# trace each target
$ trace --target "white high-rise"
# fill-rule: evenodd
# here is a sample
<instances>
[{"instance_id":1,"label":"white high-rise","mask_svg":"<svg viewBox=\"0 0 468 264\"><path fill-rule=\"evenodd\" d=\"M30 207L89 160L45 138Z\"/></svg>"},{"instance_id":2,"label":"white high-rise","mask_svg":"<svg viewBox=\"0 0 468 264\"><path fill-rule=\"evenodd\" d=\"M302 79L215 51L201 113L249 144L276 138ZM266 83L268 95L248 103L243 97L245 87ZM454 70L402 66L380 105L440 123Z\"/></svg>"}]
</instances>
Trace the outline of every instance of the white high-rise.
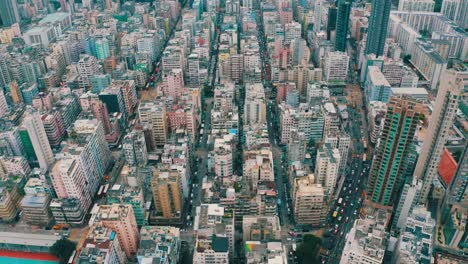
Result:
<instances>
[{"instance_id":1,"label":"white high-rise","mask_svg":"<svg viewBox=\"0 0 468 264\"><path fill-rule=\"evenodd\" d=\"M3 90L0 90L0 117L2 117L8 112L9 108L9 107L6 100Z\"/></svg>"},{"instance_id":2,"label":"white high-rise","mask_svg":"<svg viewBox=\"0 0 468 264\"><path fill-rule=\"evenodd\" d=\"M341 159L339 150L336 148L332 148L331 144L324 144L324 146L320 148L317 153L316 166L315 171L316 183L323 185L326 192L332 194L337 181L338 174L340 161Z\"/></svg>"},{"instance_id":3,"label":"white high-rise","mask_svg":"<svg viewBox=\"0 0 468 264\"><path fill-rule=\"evenodd\" d=\"M425 12L433 12L434 8L435 2L434 0L401 0L399 1L398 10L401 11L410 11L414 12L418 11Z\"/></svg>"},{"instance_id":4,"label":"white high-rise","mask_svg":"<svg viewBox=\"0 0 468 264\"><path fill-rule=\"evenodd\" d=\"M421 203L425 203L434 180L438 174L438 169L445 144L452 126L458 108L460 97L464 90L464 79L468 78L468 73L464 72L459 72L452 70L447 70L442 76L433 112L429 122L429 126L415 170L414 176L423 180L423 185L419 201Z\"/></svg>"},{"instance_id":5,"label":"white high-rise","mask_svg":"<svg viewBox=\"0 0 468 264\"><path fill-rule=\"evenodd\" d=\"M32 144L39 163L40 168L47 170L54 161L54 156L48 140L47 135L40 117L39 113L27 113L23 120L23 124L25 128L26 128Z\"/></svg>"},{"instance_id":6,"label":"white high-rise","mask_svg":"<svg viewBox=\"0 0 468 264\"><path fill-rule=\"evenodd\" d=\"M146 124L150 126L153 133L153 137L156 144L161 146L165 144L167 139L167 124L166 109L165 105L161 104L157 104L152 102L145 102L141 103L138 109L138 112L141 123Z\"/></svg>"},{"instance_id":7,"label":"white high-rise","mask_svg":"<svg viewBox=\"0 0 468 264\"><path fill-rule=\"evenodd\" d=\"M246 91L244 111L245 115L245 124L251 125L256 124L264 124L266 121L266 108L265 95L263 87L261 83L257 83L255 84L250 84L246 85Z\"/></svg>"},{"instance_id":8,"label":"white high-rise","mask_svg":"<svg viewBox=\"0 0 468 264\"><path fill-rule=\"evenodd\" d=\"M324 77L327 82L331 83L338 82L342 82L346 81L347 76L348 72L349 62L349 56L344 52L335 51L337 52L328 52L325 58L324 69Z\"/></svg>"},{"instance_id":9,"label":"white high-rise","mask_svg":"<svg viewBox=\"0 0 468 264\"><path fill-rule=\"evenodd\" d=\"M348 158L348 153L351 141L350 137L347 133L343 131L334 130L329 132L327 135L324 135L324 143L327 144L331 144L332 148L336 148L339 150L341 158L340 161L339 170L339 174L342 175L344 174L347 160Z\"/></svg>"}]
</instances>

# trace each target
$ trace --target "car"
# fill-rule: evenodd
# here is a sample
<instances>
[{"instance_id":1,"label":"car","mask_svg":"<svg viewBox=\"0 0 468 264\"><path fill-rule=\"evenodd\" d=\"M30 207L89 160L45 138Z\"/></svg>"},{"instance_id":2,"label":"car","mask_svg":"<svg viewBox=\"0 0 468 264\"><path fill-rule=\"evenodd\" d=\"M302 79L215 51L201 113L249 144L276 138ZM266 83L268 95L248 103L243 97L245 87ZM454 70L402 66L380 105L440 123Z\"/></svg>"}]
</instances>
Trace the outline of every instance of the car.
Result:
<instances>
[{"instance_id":1,"label":"car","mask_svg":"<svg viewBox=\"0 0 468 264\"><path fill-rule=\"evenodd\" d=\"M343 231L340 233L340 237L343 237L344 236L344 232Z\"/></svg>"},{"instance_id":2,"label":"car","mask_svg":"<svg viewBox=\"0 0 468 264\"><path fill-rule=\"evenodd\" d=\"M348 223L349 219L349 217L346 217L345 220L346 223Z\"/></svg>"},{"instance_id":3,"label":"car","mask_svg":"<svg viewBox=\"0 0 468 264\"><path fill-rule=\"evenodd\" d=\"M297 235L296 234L292 232L288 232L289 235L293 237Z\"/></svg>"},{"instance_id":4,"label":"car","mask_svg":"<svg viewBox=\"0 0 468 264\"><path fill-rule=\"evenodd\" d=\"M338 233L338 229L335 229L333 232L334 236L335 235Z\"/></svg>"},{"instance_id":5,"label":"car","mask_svg":"<svg viewBox=\"0 0 468 264\"><path fill-rule=\"evenodd\" d=\"M357 210L355 210L353 214L356 216L357 214Z\"/></svg>"},{"instance_id":6,"label":"car","mask_svg":"<svg viewBox=\"0 0 468 264\"><path fill-rule=\"evenodd\" d=\"M342 209L341 208L340 213L344 213L344 209Z\"/></svg>"}]
</instances>

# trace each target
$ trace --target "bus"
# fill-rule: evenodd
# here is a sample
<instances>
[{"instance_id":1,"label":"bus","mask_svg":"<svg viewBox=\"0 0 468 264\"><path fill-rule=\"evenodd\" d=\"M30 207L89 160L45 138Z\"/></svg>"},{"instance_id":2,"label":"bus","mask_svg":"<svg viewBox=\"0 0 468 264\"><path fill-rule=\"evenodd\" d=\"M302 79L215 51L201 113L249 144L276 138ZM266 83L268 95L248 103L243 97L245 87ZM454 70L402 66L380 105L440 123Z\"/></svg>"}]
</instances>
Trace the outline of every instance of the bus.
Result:
<instances>
[{"instance_id":1,"label":"bus","mask_svg":"<svg viewBox=\"0 0 468 264\"><path fill-rule=\"evenodd\" d=\"M102 198L102 194L104 189L104 185L101 185L98 191L97 196L98 198Z\"/></svg>"},{"instance_id":2,"label":"bus","mask_svg":"<svg viewBox=\"0 0 468 264\"><path fill-rule=\"evenodd\" d=\"M367 143L364 137L362 138L364 150L367 150Z\"/></svg>"},{"instance_id":3,"label":"bus","mask_svg":"<svg viewBox=\"0 0 468 264\"><path fill-rule=\"evenodd\" d=\"M77 252L75 251L77 250L74 250L71 255L67 263L70 264L74 263L74 260Z\"/></svg>"},{"instance_id":4,"label":"bus","mask_svg":"<svg viewBox=\"0 0 468 264\"><path fill-rule=\"evenodd\" d=\"M107 183L104 188L103 191L103 195L106 195L109 187L109 183Z\"/></svg>"}]
</instances>

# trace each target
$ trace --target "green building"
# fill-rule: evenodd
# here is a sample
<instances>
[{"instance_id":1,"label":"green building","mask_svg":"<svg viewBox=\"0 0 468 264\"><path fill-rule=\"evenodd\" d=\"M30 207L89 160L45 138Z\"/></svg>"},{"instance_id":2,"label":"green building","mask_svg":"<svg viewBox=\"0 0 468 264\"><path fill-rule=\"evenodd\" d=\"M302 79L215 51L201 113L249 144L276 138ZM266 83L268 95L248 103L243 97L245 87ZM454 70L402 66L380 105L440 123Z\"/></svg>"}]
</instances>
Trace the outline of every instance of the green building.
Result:
<instances>
[{"instance_id":1,"label":"green building","mask_svg":"<svg viewBox=\"0 0 468 264\"><path fill-rule=\"evenodd\" d=\"M395 204L394 198L399 196L402 185L405 181L404 177L407 167L406 163L411 155L413 140L416 129L422 113L424 109L422 105L411 99L401 98L392 98L388 104L388 110L385 119L379 146L377 147L375 156L371 166L367 192L368 197L371 201L385 206Z\"/></svg>"},{"instance_id":2,"label":"green building","mask_svg":"<svg viewBox=\"0 0 468 264\"><path fill-rule=\"evenodd\" d=\"M116 184L110 188L107 194L107 204L112 204L116 203L127 204L132 205L137 224L140 227L148 224L145 214L143 193L141 188L128 186L121 184Z\"/></svg>"}]
</instances>

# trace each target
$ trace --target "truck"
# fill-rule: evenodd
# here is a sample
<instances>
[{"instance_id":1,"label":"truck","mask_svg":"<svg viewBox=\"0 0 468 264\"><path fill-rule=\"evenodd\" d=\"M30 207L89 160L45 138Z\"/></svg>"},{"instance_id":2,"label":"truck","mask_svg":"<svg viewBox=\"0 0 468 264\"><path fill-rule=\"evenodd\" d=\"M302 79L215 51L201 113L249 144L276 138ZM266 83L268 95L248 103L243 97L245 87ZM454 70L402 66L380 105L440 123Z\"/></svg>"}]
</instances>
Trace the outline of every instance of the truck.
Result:
<instances>
[{"instance_id":1,"label":"truck","mask_svg":"<svg viewBox=\"0 0 468 264\"><path fill-rule=\"evenodd\" d=\"M339 204L341 204L343 199L341 198L339 198L338 203Z\"/></svg>"},{"instance_id":2,"label":"truck","mask_svg":"<svg viewBox=\"0 0 468 264\"><path fill-rule=\"evenodd\" d=\"M364 152L363 157L363 162L367 161L366 160L366 154Z\"/></svg>"}]
</instances>

